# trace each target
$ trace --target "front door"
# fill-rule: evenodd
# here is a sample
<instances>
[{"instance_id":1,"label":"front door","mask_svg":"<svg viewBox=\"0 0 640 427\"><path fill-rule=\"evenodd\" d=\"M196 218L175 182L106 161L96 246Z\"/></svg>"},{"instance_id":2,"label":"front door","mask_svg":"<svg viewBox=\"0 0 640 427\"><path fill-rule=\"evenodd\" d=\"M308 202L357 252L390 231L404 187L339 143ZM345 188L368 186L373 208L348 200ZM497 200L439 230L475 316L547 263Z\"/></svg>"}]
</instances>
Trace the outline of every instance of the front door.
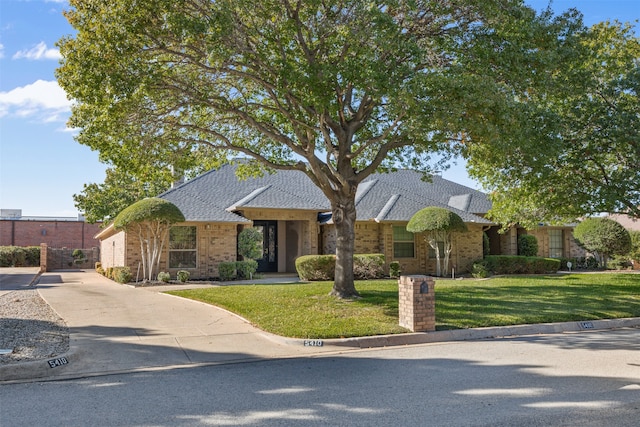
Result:
<instances>
[{"instance_id":1,"label":"front door","mask_svg":"<svg viewBox=\"0 0 640 427\"><path fill-rule=\"evenodd\" d=\"M277 262L277 221L254 221L254 227L262 232L263 238L263 257L257 260L258 264L258 272L277 272L278 263Z\"/></svg>"}]
</instances>

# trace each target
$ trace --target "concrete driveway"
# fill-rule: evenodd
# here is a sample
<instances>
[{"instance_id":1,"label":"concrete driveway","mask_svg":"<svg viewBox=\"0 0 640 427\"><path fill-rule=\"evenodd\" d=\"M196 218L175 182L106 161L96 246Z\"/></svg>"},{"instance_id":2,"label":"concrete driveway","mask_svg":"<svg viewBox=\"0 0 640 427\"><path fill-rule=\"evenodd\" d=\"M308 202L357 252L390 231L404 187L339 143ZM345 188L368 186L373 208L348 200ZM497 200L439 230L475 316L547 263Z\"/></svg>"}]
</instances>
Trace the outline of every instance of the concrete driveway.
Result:
<instances>
[{"instance_id":1,"label":"concrete driveway","mask_svg":"<svg viewBox=\"0 0 640 427\"><path fill-rule=\"evenodd\" d=\"M345 352L363 348L522 335L617 328L640 326L640 318L594 321L585 326L582 322L444 331L336 340L324 340L321 347L305 345L305 340L283 338L266 333L254 327L245 320L225 310L206 304L160 293L152 288L136 288L115 283L92 271L52 271L42 274L37 284L38 293L66 322L70 330L70 353L52 359L13 365L0 366L0 379L5 381L47 378L68 378L173 367L229 363ZM6 280L6 286L25 286L28 273L20 272L19 277Z\"/></svg>"},{"instance_id":2,"label":"concrete driveway","mask_svg":"<svg viewBox=\"0 0 640 427\"><path fill-rule=\"evenodd\" d=\"M40 267L4 267L0 269L0 295L4 293L27 288L34 282L40 270Z\"/></svg>"}]
</instances>

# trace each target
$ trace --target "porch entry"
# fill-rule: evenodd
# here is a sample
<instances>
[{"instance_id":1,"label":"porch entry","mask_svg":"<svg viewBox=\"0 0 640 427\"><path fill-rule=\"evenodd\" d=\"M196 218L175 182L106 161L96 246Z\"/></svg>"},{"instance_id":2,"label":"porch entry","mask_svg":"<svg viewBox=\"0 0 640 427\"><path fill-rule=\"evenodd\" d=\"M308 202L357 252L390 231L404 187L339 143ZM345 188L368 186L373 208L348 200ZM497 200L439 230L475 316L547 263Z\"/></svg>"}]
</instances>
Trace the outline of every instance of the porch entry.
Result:
<instances>
[{"instance_id":1,"label":"porch entry","mask_svg":"<svg viewBox=\"0 0 640 427\"><path fill-rule=\"evenodd\" d=\"M253 227L262 232L263 257L257 260L258 264L257 272L278 272L277 240L278 230L277 221L254 221Z\"/></svg>"}]
</instances>

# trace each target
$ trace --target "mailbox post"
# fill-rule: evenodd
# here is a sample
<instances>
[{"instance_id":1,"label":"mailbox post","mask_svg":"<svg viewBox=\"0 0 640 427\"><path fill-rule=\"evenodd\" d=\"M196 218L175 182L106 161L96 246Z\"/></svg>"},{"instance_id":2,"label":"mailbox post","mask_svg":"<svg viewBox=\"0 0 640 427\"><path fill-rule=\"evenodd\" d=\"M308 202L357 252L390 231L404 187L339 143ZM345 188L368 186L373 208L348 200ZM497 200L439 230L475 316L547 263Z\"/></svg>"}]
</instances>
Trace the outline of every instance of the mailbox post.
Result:
<instances>
[{"instance_id":1,"label":"mailbox post","mask_svg":"<svg viewBox=\"0 0 640 427\"><path fill-rule=\"evenodd\" d=\"M412 275L410 276L401 276L399 280L399 325L414 332L422 332L435 331L435 282L432 277L421 275Z\"/></svg>"}]
</instances>

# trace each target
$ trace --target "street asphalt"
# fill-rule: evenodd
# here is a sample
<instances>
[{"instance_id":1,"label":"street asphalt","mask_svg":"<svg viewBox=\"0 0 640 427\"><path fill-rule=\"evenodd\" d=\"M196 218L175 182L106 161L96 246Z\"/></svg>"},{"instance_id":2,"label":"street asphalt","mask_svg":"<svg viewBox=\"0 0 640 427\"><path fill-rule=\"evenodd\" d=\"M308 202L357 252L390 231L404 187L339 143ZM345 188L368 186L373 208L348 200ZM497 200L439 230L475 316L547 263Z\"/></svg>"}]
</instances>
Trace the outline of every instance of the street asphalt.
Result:
<instances>
[{"instance_id":1,"label":"street asphalt","mask_svg":"<svg viewBox=\"0 0 640 427\"><path fill-rule=\"evenodd\" d=\"M0 366L0 382L14 382L68 379L110 374L266 360L339 354L365 348L408 345L436 342L486 339L490 338L615 329L640 326L640 318L483 328L317 341L309 341L279 337L259 330L237 315L210 305L161 293L175 286L136 287L114 283L93 271L76 270L47 272L40 275L37 268L4 269L0 271L0 293L23 289L35 286L41 296L66 323L70 330L70 348L68 353L50 359ZM296 281L291 277L276 277L262 281ZM176 285L182 290L190 285ZM212 285L192 285L199 287Z\"/></svg>"}]
</instances>

